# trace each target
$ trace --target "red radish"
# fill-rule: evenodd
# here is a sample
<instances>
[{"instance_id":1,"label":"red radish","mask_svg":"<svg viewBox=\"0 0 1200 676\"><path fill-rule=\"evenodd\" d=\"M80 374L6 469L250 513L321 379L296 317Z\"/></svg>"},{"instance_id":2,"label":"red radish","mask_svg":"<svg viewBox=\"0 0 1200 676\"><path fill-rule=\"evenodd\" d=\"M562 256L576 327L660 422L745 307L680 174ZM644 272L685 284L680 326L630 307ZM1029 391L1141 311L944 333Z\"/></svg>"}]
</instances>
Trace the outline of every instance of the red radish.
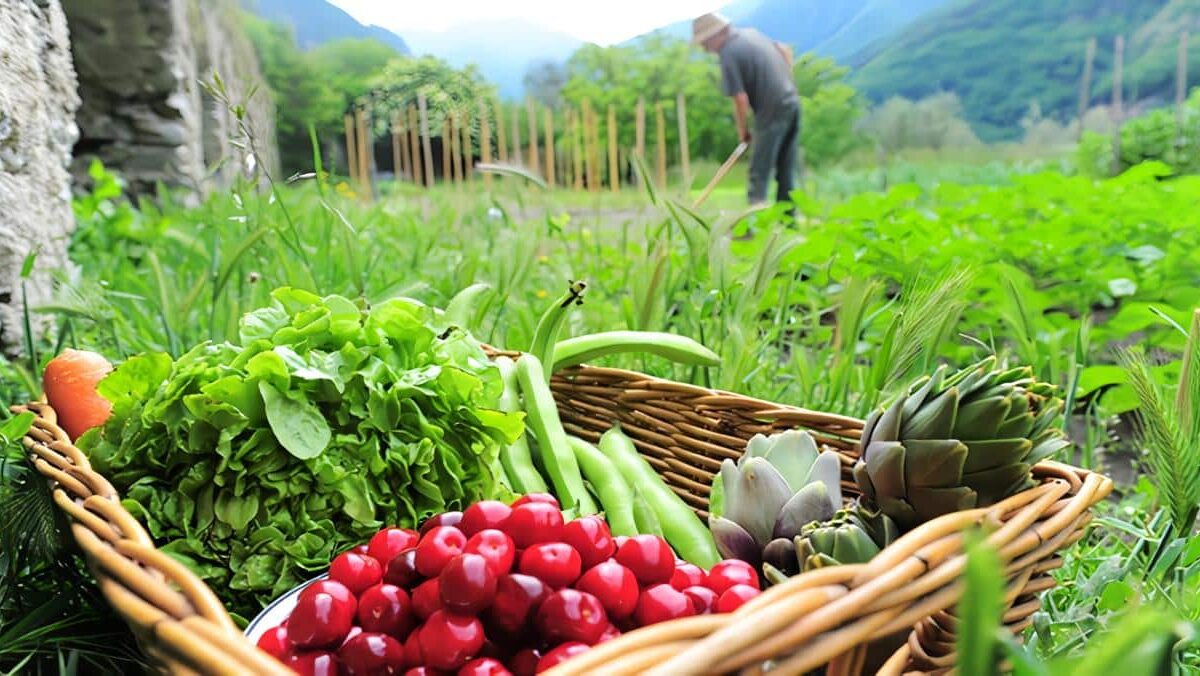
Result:
<instances>
[{"instance_id":1,"label":"red radish","mask_svg":"<svg viewBox=\"0 0 1200 676\"><path fill-rule=\"evenodd\" d=\"M432 578L422 583L413 590L411 597L413 613L421 620L425 620L436 611L441 609L440 587L439 578Z\"/></svg>"},{"instance_id":2,"label":"red radish","mask_svg":"<svg viewBox=\"0 0 1200 676\"><path fill-rule=\"evenodd\" d=\"M298 648L321 648L339 645L350 630L354 617L354 606L336 599L328 592L319 592L306 597L302 595L299 599L288 620L288 637Z\"/></svg>"},{"instance_id":3,"label":"red radish","mask_svg":"<svg viewBox=\"0 0 1200 676\"><path fill-rule=\"evenodd\" d=\"M452 526L456 527L462 521L463 513L459 511L449 511L431 517L422 524L419 529L419 533L422 537L430 530L437 527L446 526Z\"/></svg>"},{"instance_id":4,"label":"red radish","mask_svg":"<svg viewBox=\"0 0 1200 676\"><path fill-rule=\"evenodd\" d=\"M559 540L564 521L562 513L556 506L543 502L529 502L515 507L501 529L511 537L518 548L523 549L535 544Z\"/></svg>"},{"instance_id":5,"label":"red radish","mask_svg":"<svg viewBox=\"0 0 1200 676\"><path fill-rule=\"evenodd\" d=\"M281 626L277 626L264 633L259 639L256 645L260 649L279 660L285 660L292 649L292 644L288 638L286 627Z\"/></svg>"},{"instance_id":6,"label":"red radish","mask_svg":"<svg viewBox=\"0 0 1200 676\"><path fill-rule=\"evenodd\" d=\"M597 643L602 643L617 637L621 635L622 633L616 626L610 623L609 625L601 635Z\"/></svg>"},{"instance_id":7,"label":"red radish","mask_svg":"<svg viewBox=\"0 0 1200 676\"><path fill-rule=\"evenodd\" d=\"M667 584L656 584L644 590L641 595L634 616L638 626L645 626L682 617L693 616L696 612L691 600L688 596Z\"/></svg>"},{"instance_id":8,"label":"red radish","mask_svg":"<svg viewBox=\"0 0 1200 676\"><path fill-rule=\"evenodd\" d=\"M689 563L677 564L670 580L670 584L675 588L681 591L688 587L705 585L706 577L704 571L697 566Z\"/></svg>"},{"instance_id":9,"label":"red radish","mask_svg":"<svg viewBox=\"0 0 1200 676\"><path fill-rule=\"evenodd\" d=\"M414 618L410 597L402 588L390 584L382 583L365 590L359 598L357 616L359 624L364 631L387 634L402 641L413 628Z\"/></svg>"},{"instance_id":10,"label":"red radish","mask_svg":"<svg viewBox=\"0 0 1200 676\"><path fill-rule=\"evenodd\" d=\"M714 611L719 596L709 588L701 586L691 586L682 590L684 594L689 597L697 614L707 614Z\"/></svg>"},{"instance_id":11,"label":"red radish","mask_svg":"<svg viewBox=\"0 0 1200 676\"><path fill-rule=\"evenodd\" d=\"M451 559L461 554L466 544L466 537L457 528L449 526L438 526L428 531L423 537L416 550L415 561L417 570L423 575L430 578L438 576Z\"/></svg>"},{"instance_id":12,"label":"red radish","mask_svg":"<svg viewBox=\"0 0 1200 676\"><path fill-rule=\"evenodd\" d=\"M550 589L542 580L528 575L518 574L512 574L501 577L498 582L496 594L488 613L489 623L505 632L516 635L521 633L534 612L550 593Z\"/></svg>"},{"instance_id":13,"label":"red radish","mask_svg":"<svg viewBox=\"0 0 1200 676\"><path fill-rule=\"evenodd\" d=\"M404 650L405 663L409 665L420 665L424 663L425 659L421 648L419 635L422 627L418 627L410 633L403 646Z\"/></svg>"},{"instance_id":14,"label":"red radish","mask_svg":"<svg viewBox=\"0 0 1200 676\"><path fill-rule=\"evenodd\" d=\"M395 673L400 671L405 664L404 649L401 643L392 637L381 633L364 632L345 643L338 651L338 657L349 674L354 675L362 674L367 675Z\"/></svg>"},{"instance_id":15,"label":"red radish","mask_svg":"<svg viewBox=\"0 0 1200 676\"><path fill-rule=\"evenodd\" d=\"M475 615L488 607L496 596L497 580L487 559L478 554L464 553L451 560L442 571L439 577L439 592L443 607L449 612L466 615Z\"/></svg>"},{"instance_id":16,"label":"red radish","mask_svg":"<svg viewBox=\"0 0 1200 676\"><path fill-rule=\"evenodd\" d=\"M412 668L404 672L404 676L442 676L440 671L424 666Z\"/></svg>"},{"instance_id":17,"label":"red radish","mask_svg":"<svg viewBox=\"0 0 1200 676\"><path fill-rule=\"evenodd\" d=\"M757 573L752 565L739 559L726 559L717 563L709 570L707 582L707 586L719 595L731 587L738 584L745 584L756 587L760 587Z\"/></svg>"},{"instance_id":18,"label":"red radish","mask_svg":"<svg viewBox=\"0 0 1200 676\"><path fill-rule=\"evenodd\" d=\"M615 557L617 561L631 570L643 586L669 582L672 576L675 568L675 556L667 542L660 537L652 535L638 535L632 537L619 548Z\"/></svg>"},{"instance_id":19,"label":"red radish","mask_svg":"<svg viewBox=\"0 0 1200 676\"><path fill-rule=\"evenodd\" d=\"M568 642L560 645L551 650L539 660L536 669L536 673L542 673L575 656L588 651L590 646L580 642Z\"/></svg>"},{"instance_id":20,"label":"red radish","mask_svg":"<svg viewBox=\"0 0 1200 676\"><path fill-rule=\"evenodd\" d=\"M463 513L462 519L458 526L468 538L480 531L487 529L499 529L511 513L512 508L502 502L494 500L483 500L470 505Z\"/></svg>"},{"instance_id":21,"label":"red radish","mask_svg":"<svg viewBox=\"0 0 1200 676\"><path fill-rule=\"evenodd\" d=\"M605 521L598 516L592 515L583 517L569 522L564 525L562 531L562 541L568 544L578 552L582 560L583 569L586 570L613 556L616 550L610 530Z\"/></svg>"},{"instance_id":22,"label":"red radish","mask_svg":"<svg viewBox=\"0 0 1200 676\"><path fill-rule=\"evenodd\" d=\"M548 596L538 609L536 616L536 624L543 638L553 642L576 641L591 645L596 643L609 625L608 618L600 601L591 594L572 589L562 589Z\"/></svg>"},{"instance_id":23,"label":"red radish","mask_svg":"<svg viewBox=\"0 0 1200 676\"><path fill-rule=\"evenodd\" d=\"M512 676L512 674L499 660L492 658L479 658L469 662L459 670L458 676Z\"/></svg>"},{"instance_id":24,"label":"red radish","mask_svg":"<svg viewBox=\"0 0 1200 676\"><path fill-rule=\"evenodd\" d=\"M517 652L510 660L508 664L515 676L533 676L536 672L538 664L542 656L540 652L532 648L527 648Z\"/></svg>"},{"instance_id":25,"label":"red radish","mask_svg":"<svg viewBox=\"0 0 1200 676\"><path fill-rule=\"evenodd\" d=\"M500 576L507 574L511 571L514 562L516 551L515 544L509 536L500 530L488 528L477 532L471 536L464 548L464 553L472 553L481 555L488 560L495 575Z\"/></svg>"},{"instance_id":26,"label":"red radish","mask_svg":"<svg viewBox=\"0 0 1200 676\"><path fill-rule=\"evenodd\" d=\"M383 576L383 571L379 561L368 555L364 555L352 552L348 552L339 555L332 561L329 572L330 579L343 584L355 595L361 594L364 590L379 583Z\"/></svg>"},{"instance_id":27,"label":"red radish","mask_svg":"<svg viewBox=\"0 0 1200 676\"><path fill-rule=\"evenodd\" d=\"M418 533L409 529L405 529L394 527L389 527L378 532L369 541L367 553L378 561L382 567L386 570L390 562L395 556L408 549L416 547L419 542L420 537Z\"/></svg>"},{"instance_id":28,"label":"red radish","mask_svg":"<svg viewBox=\"0 0 1200 676\"><path fill-rule=\"evenodd\" d=\"M630 616L636 608L639 595L639 588L636 577L629 569L611 559L601 563L584 573L575 584L575 588L593 595L600 600L610 618L620 620Z\"/></svg>"},{"instance_id":29,"label":"red radish","mask_svg":"<svg viewBox=\"0 0 1200 676\"><path fill-rule=\"evenodd\" d=\"M384 582L409 590L424 579L416 568L416 547L405 550L393 557L387 566L384 576Z\"/></svg>"},{"instance_id":30,"label":"red radish","mask_svg":"<svg viewBox=\"0 0 1200 676\"><path fill-rule=\"evenodd\" d=\"M338 676L339 672L337 659L332 653L324 651L293 653L286 662L287 666L301 676Z\"/></svg>"},{"instance_id":31,"label":"red radish","mask_svg":"<svg viewBox=\"0 0 1200 676\"><path fill-rule=\"evenodd\" d=\"M420 646L426 665L439 669L449 670L458 669L479 653L484 641L484 629L477 618L454 615L440 610L432 614L420 631Z\"/></svg>"},{"instance_id":32,"label":"red radish","mask_svg":"<svg viewBox=\"0 0 1200 676\"><path fill-rule=\"evenodd\" d=\"M348 642L363 632L361 626L352 626L350 630L341 644L343 646Z\"/></svg>"},{"instance_id":33,"label":"red radish","mask_svg":"<svg viewBox=\"0 0 1200 676\"><path fill-rule=\"evenodd\" d=\"M735 611L746 602L758 595L760 591L758 587L744 584L738 584L730 587L721 594L715 606L715 611L719 613L727 613Z\"/></svg>"},{"instance_id":34,"label":"red radish","mask_svg":"<svg viewBox=\"0 0 1200 676\"><path fill-rule=\"evenodd\" d=\"M514 501L510 506L514 509L521 505L534 502L544 503L552 505L557 509L562 508L556 497L548 493L530 493L520 497Z\"/></svg>"},{"instance_id":35,"label":"red radish","mask_svg":"<svg viewBox=\"0 0 1200 676\"><path fill-rule=\"evenodd\" d=\"M631 538L628 536L621 535L614 537L614 543L618 551L624 543Z\"/></svg>"},{"instance_id":36,"label":"red radish","mask_svg":"<svg viewBox=\"0 0 1200 676\"><path fill-rule=\"evenodd\" d=\"M47 364L43 374L43 387L47 401L57 414L59 425L74 442L88 430L104 424L111 415L112 404L97 392L97 384L112 371L112 365L101 355L95 352L67 348Z\"/></svg>"},{"instance_id":37,"label":"red radish","mask_svg":"<svg viewBox=\"0 0 1200 676\"><path fill-rule=\"evenodd\" d=\"M557 542L532 545L521 554L519 569L521 573L537 577L553 588L562 588L576 581L580 575L582 567L580 554L568 544Z\"/></svg>"},{"instance_id":38,"label":"red radish","mask_svg":"<svg viewBox=\"0 0 1200 676\"><path fill-rule=\"evenodd\" d=\"M348 604L356 609L357 607L357 597L343 584L331 579L321 579L313 582L304 588L298 596L298 600L319 593L328 593L341 603Z\"/></svg>"}]
</instances>

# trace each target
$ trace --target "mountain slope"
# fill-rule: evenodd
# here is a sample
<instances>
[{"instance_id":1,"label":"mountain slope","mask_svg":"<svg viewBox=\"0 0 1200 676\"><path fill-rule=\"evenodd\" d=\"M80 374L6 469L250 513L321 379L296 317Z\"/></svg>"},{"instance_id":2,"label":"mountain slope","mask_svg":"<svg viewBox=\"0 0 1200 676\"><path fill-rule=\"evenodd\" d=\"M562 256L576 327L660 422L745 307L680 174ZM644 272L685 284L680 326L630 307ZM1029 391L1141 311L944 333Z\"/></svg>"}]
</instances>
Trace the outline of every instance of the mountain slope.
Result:
<instances>
[{"instance_id":1,"label":"mountain slope","mask_svg":"<svg viewBox=\"0 0 1200 676\"><path fill-rule=\"evenodd\" d=\"M246 9L264 18L291 26L295 31L298 47L307 50L327 42L343 38L377 39L402 54L409 54L410 50L404 39L383 27L361 24L349 14L324 0L243 0Z\"/></svg>"},{"instance_id":2,"label":"mountain slope","mask_svg":"<svg viewBox=\"0 0 1200 676\"><path fill-rule=\"evenodd\" d=\"M445 60L456 68L475 63L487 80L496 84L502 97L515 98L523 97L523 77L531 64L541 61L563 62L582 44L580 40L565 34L555 32L533 23L517 19L501 19L458 24L443 32L413 32L405 33L414 54L431 54Z\"/></svg>"},{"instance_id":3,"label":"mountain slope","mask_svg":"<svg viewBox=\"0 0 1200 676\"><path fill-rule=\"evenodd\" d=\"M915 99L941 91L953 91L961 98L966 116L983 140L1013 139L1019 132L1019 122L1034 100L1044 113L1066 120L1074 116L1087 39L1096 36L1098 43L1091 99L1096 102L1111 91L1114 37L1123 33L1127 38L1125 93L1127 99L1162 96L1173 81L1173 56L1179 28L1195 25L1200 13L1200 0L1059 0L1033 3L1028 0L955 0L952 4L931 13L889 39L877 42L850 60L857 67L850 82L878 102L897 95Z\"/></svg>"},{"instance_id":4,"label":"mountain slope","mask_svg":"<svg viewBox=\"0 0 1200 676\"><path fill-rule=\"evenodd\" d=\"M812 52L844 61L872 42L902 29L931 10L945 5L951 0L840 0L833 2L826 0L737 0L719 10L736 24L753 27L776 39L793 45L798 52ZM691 38L691 19L666 26L656 31L683 38Z\"/></svg>"}]
</instances>

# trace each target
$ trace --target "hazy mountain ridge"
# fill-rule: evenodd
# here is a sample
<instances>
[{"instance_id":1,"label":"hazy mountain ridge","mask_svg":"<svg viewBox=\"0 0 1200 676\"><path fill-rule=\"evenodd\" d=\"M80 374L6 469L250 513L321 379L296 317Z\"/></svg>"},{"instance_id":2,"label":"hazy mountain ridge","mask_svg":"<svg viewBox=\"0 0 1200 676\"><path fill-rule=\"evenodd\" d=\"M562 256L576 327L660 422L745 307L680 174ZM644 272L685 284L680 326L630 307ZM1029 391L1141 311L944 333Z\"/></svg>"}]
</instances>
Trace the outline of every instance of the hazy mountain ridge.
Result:
<instances>
[{"instance_id":1,"label":"hazy mountain ridge","mask_svg":"<svg viewBox=\"0 0 1200 676\"><path fill-rule=\"evenodd\" d=\"M411 51L405 40L394 32L376 25L364 25L348 13L325 0L243 0L243 5L250 11L267 19L291 26L295 32L298 46L306 50L331 41L346 38L376 39L406 55Z\"/></svg>"}]
</instances>

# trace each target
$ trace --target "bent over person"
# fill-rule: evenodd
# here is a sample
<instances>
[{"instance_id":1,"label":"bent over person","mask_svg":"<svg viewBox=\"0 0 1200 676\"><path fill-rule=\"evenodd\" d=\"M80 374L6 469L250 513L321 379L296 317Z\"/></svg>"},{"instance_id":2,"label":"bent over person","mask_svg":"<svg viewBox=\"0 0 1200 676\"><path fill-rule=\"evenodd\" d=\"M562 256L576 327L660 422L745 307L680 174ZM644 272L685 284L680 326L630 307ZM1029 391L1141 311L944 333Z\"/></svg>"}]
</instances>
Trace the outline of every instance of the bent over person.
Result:
<instances>
[{"instance_id":1,"label":"bent over person","mask_svg":"<svg viewBox=\"0 0 1200 676\"><path fill-rule=\"evenodd\" d=\"M800 125L800 102L791 72L792 62L791 50L785 45L769 38L754 28L735 27L721 14L708 13L693 21L693 42L702 45L705 50L719 55L722 77L723 93L733 99L735 121L740 140L751 144L748 196L750 204L757 205L766 202L769 182L773 171L777 182L776 201L789 201L795 181ZM751 109L754 114L754 131L752 136L747 125L747 114Z\"/></svg>"}]
</instances>

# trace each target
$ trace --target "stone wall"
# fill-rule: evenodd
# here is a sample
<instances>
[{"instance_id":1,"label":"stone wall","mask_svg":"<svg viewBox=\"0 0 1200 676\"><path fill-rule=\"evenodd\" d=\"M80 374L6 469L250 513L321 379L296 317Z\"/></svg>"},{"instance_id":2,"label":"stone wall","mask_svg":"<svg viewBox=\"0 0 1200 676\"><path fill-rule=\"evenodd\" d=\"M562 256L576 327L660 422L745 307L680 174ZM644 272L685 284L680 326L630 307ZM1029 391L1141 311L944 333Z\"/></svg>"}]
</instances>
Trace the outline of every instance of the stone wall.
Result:
<instances>
[{"instance_id":1,"label":"stone wall","mask_svg":"<svg viewBox=\"0 0 1200 676\"><path fill-rule=\"evenodd\" d=\"M73 173L84 183L87 167L95 156L124 177L132 193L152 193L157 182L203 191L227 184L245 163L244 155L231 141L242 134L229 104L244 104L260 151L271 169L275 161L274 109L263 86L249 103L244 98L251 87L263 81L252 49L236 21L236 6L228 0L63 0L83 103L77 116L81 135L75 150ZM229 103L220 102L204 90L200 82L211 83L216 70L228 93Z\"/></svg>"},{"instance_id":2,"label":"stone wall","mask_svg":"<svg viewBox=\"0 0 1200 676\"><path fill-rule=\"evenodd\" d=\"M19 351L23 333L21 319L21 264L34 247L39 251L32 277L25 282L30 306L46 303L51 292L51 272L68 268L67 247L74 222L70 201L70 178L67 168L78 133L74 119L79 102L69 46L67 24L59 0L0 0L0 351L12 354Z\"/></svg>"}]
</instances>

